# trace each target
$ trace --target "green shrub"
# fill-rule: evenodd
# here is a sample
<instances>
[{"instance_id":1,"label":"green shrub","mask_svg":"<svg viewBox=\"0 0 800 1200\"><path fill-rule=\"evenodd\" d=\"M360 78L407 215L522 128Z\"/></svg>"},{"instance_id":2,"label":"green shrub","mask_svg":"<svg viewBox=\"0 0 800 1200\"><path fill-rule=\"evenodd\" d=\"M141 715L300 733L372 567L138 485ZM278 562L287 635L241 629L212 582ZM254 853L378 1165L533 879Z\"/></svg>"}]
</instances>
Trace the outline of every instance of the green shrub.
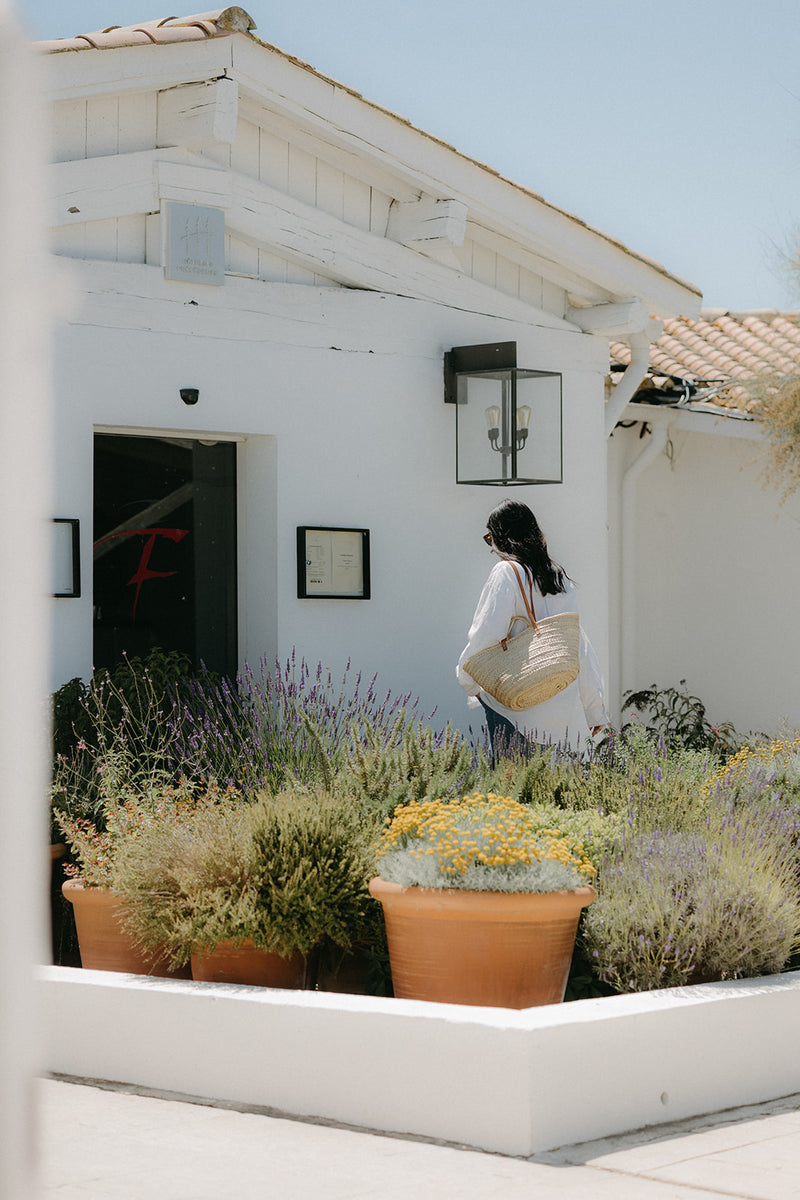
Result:
<instances>
[{"instance_id":1,"label":"green shrub","mask_svg":"<svg viewBox=\"0 0 800 1200\"><path fill-rule=\"evenodd\" d=\"M707 717L705 704L697 697L687 693L686 680L681 679L678 688L672 687L661 689L654 684L644 689L630 691L623 696L623 710L628 707L638 710L641 715L637 721L625 723L622 727L623 734L636 725L643 725L648 735L654 740L663 739L668 746L725 754L735 749L739 741L731 722L724 722L717 726L712 725Z\"/></svg>"},{"instance_id":2,"label":"green shrub","mask_svg":"<svg viewBox=\"0 0 800 1200\"><path fill-rule=\"evenodd\" d=\"M130 932L146 947L164 946L177 964L199 948L208 950L228 939L238 943L250 938L259 948L286 956L298 951L305 955L326 941L347 950L362 934L369 899L366 886L373 868L372 831L352 805L333 796L294 791L260 799L250 805L201 808L179 820L155 823L121 845L115 884L127 901L127 922Z\"/></svg>"},{"instance_id":3,"label":"green shrub","mask_svg":"<svg viewBox=\"0 0 800 1200\"><path fill-rule=\"evenodd\" d=\"M74 677L58 689L54 694L52 700L52 721L53 749L55 758L70 756L79 741L92 741L92 719L88 710L89 688L80 677Z\"/></svg>"},{"instance_id":4,"label":"green shrub","mask_svg":"<svg viewBox=\"0 0 800 1200\"><path fill-rule=\"evenodd\" d=\"M233 788L222 792L214 785L204 790L182 778L175 785L163 779L150 778L116 780L113 790L104 791L101 783L102 804L91 816L78 813L75 805L64 811L55 810L55 818L58 829L67 842L70 858L64 868L66 876L79 878L88 887L115 888L118 853L122 845L138 838L146 827L176 821L199 808L206 809L223 803L229 806L242 801Z\"/></svg>"},{"instance_id":5,"label":"green shrub","mask_svg":"<svg viewBox=\"0 0 800 1200\"><path fill-rule=\"evenodd\" d=\"M353 728L345 764L337 775L336 788L350 794L370 812L386 815L400 804L425 798L459 796L469 791L474 785L478 770L475 754L460 733L449 726L440 734L420 722L410 723L402 712L388 732L363 720Z\"/></svg>"},{"instance_id":6,"label":"green shrub","mask_svg":"<svg viewBox=\"0 0 800 1200\"><path fill-rule=\"evenodd\" d=\"M328 787L336 773L344 764L355 730L377 730L388 740L395 729L413 722L418 701L410 702L410 696L377 695L374 678L365 688L360 674L351 680L349 662L337 686L330 671L320 663L312 673L310 666L293 652L285 664L261 662L257 671L247 666L236 681L224 680L212 687L203 679L189 682L173 749L179 762L195 776L233 783L252 791L264 789L274 794L295 785Z\"/></svg>"}]
</instances>

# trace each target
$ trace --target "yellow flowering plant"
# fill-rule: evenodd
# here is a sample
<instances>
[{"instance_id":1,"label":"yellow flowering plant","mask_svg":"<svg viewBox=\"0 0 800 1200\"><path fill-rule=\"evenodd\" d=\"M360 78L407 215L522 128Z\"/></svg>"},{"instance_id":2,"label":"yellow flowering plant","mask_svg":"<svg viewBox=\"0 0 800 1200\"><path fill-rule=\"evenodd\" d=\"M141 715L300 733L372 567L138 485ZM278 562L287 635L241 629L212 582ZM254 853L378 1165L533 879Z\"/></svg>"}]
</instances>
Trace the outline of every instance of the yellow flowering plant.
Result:
<instances>
[{"instance_id":1,"label":"yellow flowering plant","mask_svg":"<svg viewBox=\"0 0 800 1200\"><path fill-rule=\"evenodd\" d=\"M539 893L575 889L588 884L597 872L585 853L581 838L565 829L571 822L567 813L560 825L553 824L553 812L543 812L509 797L478 793L460 798L414 801L398 806L385 825L378 852L378 866L382 878L405 887L453 888L483 891Z\"/></svg>"},{"instance_id":2,"label":"yellow flowering plant","mask_svg":"<svg viewBox=\"0 0 800 1200\"><path fill-rule=\"evenodd\" d=\"M786 774L796 774L792 769L800 758L800 736L773 739L767 743L743 746L736 754L726 760L706 782L703 788L703 797L708 800L715 788L722 784L735 786L743 784L753 776L764 775L774 776L777 780Z\"/></svg>"}]
</instances>

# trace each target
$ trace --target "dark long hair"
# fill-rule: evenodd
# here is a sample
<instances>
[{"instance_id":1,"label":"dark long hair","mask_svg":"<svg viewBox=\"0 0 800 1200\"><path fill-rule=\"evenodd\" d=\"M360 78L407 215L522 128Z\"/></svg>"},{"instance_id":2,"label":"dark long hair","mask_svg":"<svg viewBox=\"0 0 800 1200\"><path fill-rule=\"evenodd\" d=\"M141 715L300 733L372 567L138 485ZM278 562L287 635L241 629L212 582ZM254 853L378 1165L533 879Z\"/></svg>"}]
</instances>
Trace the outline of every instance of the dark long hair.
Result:
<instances>
[{"instance_id":1,"label":"dark long hair","mask_svg":"<svg viewBox=\"0 0 800 1200\"><path fill-rule=\"evenodd\" d=\"M569 578L562 567L550 558L545 538L532 511L523 502L506 499L492 511L487 521L487 527L498 550L520 562L531 572L533 579L542 595L563 593L566 589L566 582Z\"/></svg>"}]
</instances>

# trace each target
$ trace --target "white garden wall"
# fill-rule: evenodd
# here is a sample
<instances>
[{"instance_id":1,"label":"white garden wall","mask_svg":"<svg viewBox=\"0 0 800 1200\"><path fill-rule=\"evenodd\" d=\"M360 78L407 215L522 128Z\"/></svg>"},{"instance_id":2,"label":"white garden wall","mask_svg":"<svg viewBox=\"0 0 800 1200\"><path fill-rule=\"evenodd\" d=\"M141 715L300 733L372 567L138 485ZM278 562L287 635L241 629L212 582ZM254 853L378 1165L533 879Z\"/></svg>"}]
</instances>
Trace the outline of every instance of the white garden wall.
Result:
<instances>
[{"instance_id":1,"label":"white garden wall","mask_svg":"<svg viewBox=\"0 0 800 1200\"><path fill-rule=\"evenodd\" d=\"M787 1095L798 1090L794 1047L800 973L576 1002L520 1011L163 980L53 967L40 969L41 997L47 1019L46 1069L59 1074L122 1084L387 1132L437 1138L503 1154L521 1155Z\"/></svg>"},{"instance_id":2,"label":"white garden wall","mask_svg":"<svg viewBox=\"0 0 800 1200\"><path fill-rule=\"evenodd\" d=\"M685 677L689 692L702 698L713 722L731 720L740 733L756 730L771 733L800 726L800 642L796 630L797 597L800 592L800 558L796 553L800 500L796 495L781 506L778 491L765 487L761 475L766 462L766 446L753 423L694 415L694 432L686 428L686 416L662 410L653 414L653 422L673 422L666 447L638 478L635 496L635 561L621 568L635 571L635 672L632 679L615 681L622 687L675 686ZM616 431L611 442L610 518L614 532L612 561L612 611L618 611L621 476L643 445L637 428ZM621 639L630 636L630 628L621 630Z\"/></svg>"}]
</instances>

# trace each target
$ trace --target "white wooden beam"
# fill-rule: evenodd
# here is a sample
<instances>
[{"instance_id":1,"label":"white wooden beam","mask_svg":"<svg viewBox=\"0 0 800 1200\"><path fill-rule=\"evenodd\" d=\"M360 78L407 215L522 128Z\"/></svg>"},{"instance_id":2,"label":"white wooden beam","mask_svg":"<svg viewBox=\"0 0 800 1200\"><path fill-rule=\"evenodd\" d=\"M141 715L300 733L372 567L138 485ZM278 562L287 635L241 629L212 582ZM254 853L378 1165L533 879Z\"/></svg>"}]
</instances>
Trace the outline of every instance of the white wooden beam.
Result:
<instances>
[{"instance_id":1,"label":"white wooden beam","mask_svg":"<svg viewBox=\"0 0 800 1200\"><path fill-rule=\"evenodd\" d=\"M132 153L69 161L50 165L49 171L50 188L48 222L51 227L67 226L78 223L152 212L157 209L154 175L154 156L152 150Z\"/></svg>"},{"instance_id":2,"label":"white wooden beam","mask_svg":"<svg viewBox=\"0 0 800 1200\"><path fill-rule=\"evenodd\" d=\"M224 287L196 287L167 280L160 266L135 263L72 259L68 271L82 302L70 320L72 325L146 331L153 329L153 310L158 310L158 329L181 336L223 338L234 343L264 341L288 347L329 350L333 344L341 350L390 355L398 353L427 357L430 353L430 324L436 301L409 302L406 297L383 293L376 304L376 294L366 289L282 283L228 275ZM546 370L558 370L558 363L567 356L575 369L602 375L608 368L608 351L598 339L577 336L573 327L563 324L548 331L546 360L540 364ZM533 327L530 318L514 324L508 335L524 339L525 330ZM480 329L482 317L466 314L470 329ZM197 300L196 305L186 305L189 298Z\"/></svg>"},{"instance_id":3,"label":"white wooden beam","mask_svg":"<svg viewBox=\"0 0 800 1200\"><path fill-rule=\"evenodd\" d=\"M241 83L240 87L239 104L240 117L333 167L398 201L405 202L420 199L420 189L380 163L371 155L365 156L358 145L349 143L335 127L323 125L301 109L289 115L285 109L286 101L283 97L271 102L267 96L253 96Z\"/></svg>"},{"instance_id":4,"label":"white wooden beam","mask_svg":"<svg viewBox=\"0 0 800 1200\"><path fill-rule=\"evenodd\" d=\"M157 197L156 207L161 209L161 202L165 200L178 201L182 203L207 205L228 210L232 204L233 181L230 171L212 166L205 160L178 162L167 159L157 159L154 165L155 192Z\"/></svg>"},{"instance_id":5,"label":"white wooden beam","mask_svg":"<svg viewBox=\"0 0 800 1200\"><path fill-rule=\"evenodd\" d=\"M387 235L390 239L435 258L446 265L456 268L460 266L455 249L463 245L466 229L468 208L458 200L424 197L416 201L400 203L395 201L390 208Z\"/></svg>"},{"instance_id":6,"label":"white wooden beam","mask_svg":"<svg viewBox=\"0 0 800 1200\"><path fill-rule=\"evenodd\" d=\"M162 91L158 94L157 143L160 147L179 146L197 150L220 144L231 144L235 141L238 116L238 85L233 79L224 77L203 83L184 85Z\"/></svg>"},{"instance_id":7,"label":"white wooden beam","mask_svg":"<svg viewBox=\"0 0 800 1200\"><path fill-rule=\"evenodd\" d=\"M570 307L567 312L567 319L587 333L598 334L610 337L624 337L629 334L645 332L650 318L647 308L639 298L621 303L613 304L608 303L579 308Z\"/></svg>"},{"instance_id":8,"label":"white wooden beam","mask_svg":"<svg viewBox=\"0 0 800 1200\"><path fill-rule=\"evenodd\" d=\"M163 200L205 204L226 209L226 229L253 245L267 247L286 259L345 285L435 301L461 309L554 328L569 328L566 322L517 298L502 293L391 240L361 230L252 178L212 165L208 160L176 148L109 156L52 165L51 174L55 195L50 206L54 226L158 211Z\"/></svg>"},{"instance_id":9,"label":"white wooden beam","mask_svg":"<svg viewBox=\"0 0 800 1200\"><path fill-rule=\"evenodd\" d=\"M49 224L53 227L159 212L161 198L226 207L230 201L230 177L227 171L178 148L166 148L57 163L50 166L50 191Z\"/></svg>"},{"instance_id":10,"label":"white wooden beam","mask_svg":"<svg viewBox=\"0 0 800 1200\"><path fill-rule=\"evenodd\" d=\"M226 220L232 233L257 245L267 245L279 255L348 286L436 301L457 308L555 328L567 328L567 322L459 273L389 239L363 231L251 178L233 173L231 206Z\"/></svg>"}]
</instances>

